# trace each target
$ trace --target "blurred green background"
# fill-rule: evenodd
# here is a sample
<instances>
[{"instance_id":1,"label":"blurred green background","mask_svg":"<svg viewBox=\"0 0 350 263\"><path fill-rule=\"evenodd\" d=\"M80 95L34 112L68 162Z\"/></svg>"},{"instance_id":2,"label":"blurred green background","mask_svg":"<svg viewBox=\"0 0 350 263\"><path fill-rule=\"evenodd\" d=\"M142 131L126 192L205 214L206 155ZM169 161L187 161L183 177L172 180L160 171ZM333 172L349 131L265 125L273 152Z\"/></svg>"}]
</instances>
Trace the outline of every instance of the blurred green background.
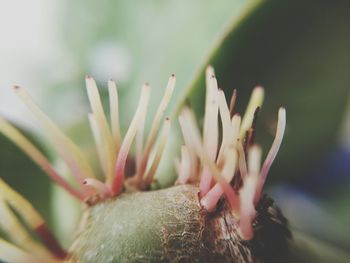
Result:
<instances>
[{"instance_id":1,"label":"blurred green background","mask_svg":"<svg viewBox=\"0 0 350 263\"><path fill-rule=\"evenodd\" d=\"M318 0L298 1L223 0L219 1L110 1L82 1L35 0L30 3L16 1L0 1L0 29L1 33L0 52L0 112L30 135L58 166L62 167L55 154L45 142L45 134L37 126L31 115L15 98L10 88L14 84L25 86L44 110L85 149L92 162L96 161L87 119L88 106L84 86L84 75L92 75L98 82L106 103L106 81L111 78L116 80L120 92L122 128L126 128L134 111L142 83L148 81L152 88L151 116L163 92L168 78L172 72L177 75L177 86L168 114L176 121L176 112L186 99L195 109L201 119L204 97L204 68L209 64L214 65L220 86L229 97L235 87L238 91L238 109L242 114L252 88L262 84L266 90L266 98L259 120L258 142L267 150L272 140L278 107L282 105L287 109L287 129L285 139L267 182L268 190L289 219L295 234L299 262L346 262L350 248L350 124L349 101L350 79L350 2ZM0 136L0 176L31 200L67 245L76 218L74 201L54 189L45 175L13 145L6 139ZM169 176L173 171L173 158L176 148L168 146L159 178L164 187L170 184ZM180 139L175 127L170 144L174 145Z\"/></svg>"}]
</instances>

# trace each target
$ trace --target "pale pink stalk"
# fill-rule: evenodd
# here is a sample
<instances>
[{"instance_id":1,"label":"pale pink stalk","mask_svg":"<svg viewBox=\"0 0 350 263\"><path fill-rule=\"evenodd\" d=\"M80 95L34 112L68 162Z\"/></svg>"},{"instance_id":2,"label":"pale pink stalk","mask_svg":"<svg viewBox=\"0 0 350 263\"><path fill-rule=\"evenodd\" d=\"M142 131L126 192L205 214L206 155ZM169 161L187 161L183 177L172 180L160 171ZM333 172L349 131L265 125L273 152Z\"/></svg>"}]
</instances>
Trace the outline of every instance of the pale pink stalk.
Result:
<instances>
[{"instance_id":1,"label":"pale pink stalk","mask_svg":"<svg viewBox=\"0 0 350 263\"><path fill-rule=\"evenodd\" d=\"M136 134L139 121L142 116L148 105L149 97L150 93L150 89L149 85L145 84L142 89L142 90L138 106L124 139L119 152L115 167L115 175L113 179L111 189L114 195L119 194L122 190L125 175L124 173L126 161L133 140Z\"/></svg>"},{"instance_id":2,"label":"pale pink stalk","mask_svg":"<svg viewBox=\"0 0 350 263\"><path fill-rule=\"evenodd\" d=\"M8 262L20 262L33 263L37 263L41 261L36 257L21 249L9 243L3 239L0 238L0 258L5 261Z\"/></svg>"},{"instance_id":3,"label":"pale pink stalk","mask_svg":"<svg viewBox=\"0 0 350 263\"><path fill-rule=\"evenodd\" d=\"M32 238L31 235L26 228L6 203L4 199L0 196L0 214L1 218L0 225L1 230L7 235L14 244L36 255L40 258L48 258L53 259L54 256L41 244L37 241Z\"/></svg>"},{"instance_id":4,"label":"pale pink stalk","mask_svg":"<svg viewBox=\"0 0 350 263\"><path fill-rule=\"evenodd\" d=\"M73 196L82 201L85 199L85 195L80 191L76 189L67 183L54 169L49 161L38 148L31 143L21 132L5 120L0 117L0 132L2 133L13 142L34 161L52 180Z\"/></svg>"},{"instance_id":5,"label":"pale pink stalk","mask_svg":"<svg viewBox=\"0 0 350 263\"><path fill-rule=\"evenodd\" d=\"M206 103L204 119L203 136L203 142L205 149L209 155L210 159L214 161L216 159L218 143L218 86L217 81L214 75L208 76L212 71L208 68L207 75L208 84L207 88L206 99ZM203 197L210 189L212 181L212 176L210 171L204 166L200 178L200 183L199 187L200 191L200 196Z\"/></svg>"},{"instance_id":6,"label":"pale pink stalk","mask_svg":"<svg viewBox=\"0 0 350 263\"><path fill-rule=\"evenodd\" d=\"M139 173L139 176L142 176L146 170L147 164L151 150L156 140L158 131L161 123L162 118L171 98L175 87L176 82L176 78L174 74L172 74L169 79L162 99L159 105L156 113L152 122L152 125L146 143L143 154L142 153L142 158L138 173Z\"/></svg>"},{"instance_id":7,"label":"pale pink stalk","mask_svg":"<svg viewBox=\"0 0 350 263\"><path fill-rule=\"evenodd\" d=\"M237 143L237 148L239 156L239 169L241 178L244 180L247 175L248 172L247 169L245 154L243 147L243 146L240 140L238 140Z\"/></svg>"},{"instance_id":8,"label":"pale pink stalk","mask_svg":"<svg viewBox=\"0 0 350 263\"><path fill-rule=\"evenodd\" d=\"M186 147L188 151L188 153L190 157L191 175L191 179L195 181L199 181L200 177L199 170L199 160L195 152L195 148L194 143L190 138L190 135L187 134L187 129L186 131L185 126L182 125L183 117L180 115L178 118L179 120L181 131L182 132ZM189 111L187 113L193 115L193 112ZM194 120L196 118L193 116L190 118Z\"/></svg>"},{"instance_id":9,"label":"pale pink stalk","mask_svg":"<svg viewBox=\"0 0 350 263\"><path fill-rule=\"evenodd\" d=\"M116 148L116 152L118 152L120 147L121 141L121 135L119 119L119 103L118 92L117 87L115 82L109 79L108 84L109 99L110 113L110 118L112 133Z\"/></svg>"},{"instance_id":10,"label":"pale pink stalk","mask_svg":"<svg viewBox=\"0 0 350 263\"><path fill-rule=\"evenodd\" d=\"M101 139L102 135L100 133L96 119L96 117L93 113L89 113L88 116L90 126L95 143L99 159L101 168L104 174L107 174L107 165L105 161L106 159L105 155L106 153L104 149L104 146Z\"/></svg>"},{"instance_id":11,"label":"pale pink stalk","mask_svg":"<svg viewBox=\"0 0 350 263\"><path fill-rule=\"evenodd\" d=\"M199 157L201 161L202 165L208 169L215 180L219 183L223 190L230 204L233 211L238 213L239 209L239 198L235 192L230 185L222 175L215 163L210 157L201 143L199 131L194 119L189 109L185 108L179 117L180 124L185 136L187 135L192 141L195 148L196 153Z\"/></svg>"},{"instance_id":12,"label":"pale pink stalk","mask_svg":"<svg viewBox=\"0 0 350 263\"><path fill-rule=\"evenodd\" d=\"M218 155L217 162L219 165L222 161L224 152L231 143L233 135L233 129L230 116L229 108L228 108L223 90L219 90L218 95L219 112L220 114L222 125L222 140Z\"/></svg>"},{"instance_id":13,"label":"pale pink stalk","mask_svg":"<svg viewBox=\"0 0 350 263\"><path fill-rule=\"evenodd\" d=\"M104 153L104 158L106 170L105 175L109 183L112 179L114 174L114 166L116 158L116 152L117 154L115 142L111 131L109 126L107 120L102 104L100 96L95 80L92 77L88 76L86 78L86 87L88 96L93 114L94 114L98 130L100 135L100 139Z\"/></svg>"},{"instance_id":14,"label":"pale pink stalk","mask_svg":"<svg viewBox=\"0 0 350 263\"><path fill-rule=\"evenodd\" d=\"M254 116L254 112L257 110L255 109L259 107L261 108L263 102L264 96L264 90L262 87L258 86L256 87L255 87L250 98L248 105L242 120L240 132L240 138L243 139L246 134L246 131L251 128L253 122Z\"/></svg>"},{"instance_id":15,"label":"pale pink stalk","mask_svg":"<svg viewBox=\"0 0 350 263\"><path fill-rule=\"evenodd\" d=\"M177 182L180 184L187 184L191 176L191 160L190 155L188 149L184 144L181 148L181 160L179 164L178 173L178 178Z\"/></svg>"},{"instance_id":16,"label":"pale pink stalk","mask_svg":"<svg viewBox=\"0 0 350 263\"><path fill-rule=\"evenodd\" d=\"M243 239L248 240L252 239L254 234L252 223L256 213L255 208L253 202L255 192L257 183L257 176L248 176L244 181L243 186L240 192L240 209L239 228L240 234Z\"/></svg>"},{"instance_id":17,"label":"pale pink stalk","mask_svg":"<svg viewBox=\"0 0 350 263\"><path fill-rule=\"evenodd\" d=\"M285 108L280 107L278 114L278 120L275 138L272 145L270 150L264 162L261 170L257 187L254 199L254 203L257 204L257 203L260 198L261 193L269 171L272 164L277 154L283 139L284 134L286 125L286 112Z\"/></svg>"},{"instance_id":18,"label":"pale pink stalk","mask_svg":"<svg viewBox=\"0 0 350 263\"><path fill-rule=\"evenodd\" d=\"M228 183L230 183L234 175L236 170L237 160L237 153L234 147L231 146L230 148L225 151L225 160L224 166L221 172L222 176L225 178ZM203 207L204 208L208 211L212 211L215 210L217 203L224 192L222 187L221 187L219 183L216 183L214 187L201 199L201 203ZM235 203L237 200L236 199L235 197Z\"/></svg>"},{"instance_id":19,"label":"pale pink stalk","mask_svg":"<svg viewBox=\"0 0 350 263\"><path fill-rule=\"evenodd\" d=\"M94 174L90 165L85 156L72 140L65 135L63 133L45 113L37 106L29 95L26 90L18 86L15 86L14 89L16 93L22 100L32 112L36 117L41 126L46 130L46 134L55 148L71 170L73 175L77 180L81 185L85 178L93 178Z\"/></svg>"},{"instance_id":20,"label":"pale pink stalk","mask_svg":"<svg viewBox=\"0 0 350 263\"><path fill-rule=\"evenodd\" d=\"M89 179L85 179L84 184L85 186L93 188L96 192L104 196L105 197L109 197L113 195L112 191L111 190L106 184L101 182L101 181L91 178L87 178Z\"/></svg>"},{"instance_id":21,"label":"pale pink stalk","mask_svg":"<svg viewBox=\"0 0 350 263\"><path fill-rule=\"evenodd\" d=\"M206 211L211 212L215 210L217 204L221 197L224 192L220 184L218 183L213 186L213 187L200 201L201 205Z\"/></svg>"},{"instance_id":22,"label":"pale pink stalk","mask_svg":"<svg viewBox=\"0 0 350 263\"><path fill-rule=\"evenodd\" d=\"M163 129L161 137L158 145L155 150L155 155L153 161L151 162L149 170L148 170L143 179L143 181L147 184L145 185L150 185L152 182L157 169L161 160L166 143L169 137L170 132L171 122L169 118L166 118Z\"/></svg>"}]
</instances>

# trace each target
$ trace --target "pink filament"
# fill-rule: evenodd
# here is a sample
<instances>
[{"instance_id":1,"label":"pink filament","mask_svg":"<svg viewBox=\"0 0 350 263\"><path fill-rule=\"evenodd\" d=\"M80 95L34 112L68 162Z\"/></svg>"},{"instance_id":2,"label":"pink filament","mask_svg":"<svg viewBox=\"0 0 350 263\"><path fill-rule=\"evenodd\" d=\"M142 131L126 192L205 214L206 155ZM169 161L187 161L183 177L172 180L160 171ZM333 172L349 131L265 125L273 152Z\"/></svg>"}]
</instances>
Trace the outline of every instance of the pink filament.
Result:
<instances>
[{"instance_id":1,"label":"pink filament","mask_svg":"<svg viewBox=\"0 0 350 263\"><path fill-rule=\"evenodd\" d=\"M200 202L203 208L210 212L214 211L216 206L222 195L224 193L222 188L219 184L215 184L215 186L202 198Z\"/></svg>"},{"instance_id":2,"label":"pink filament","mask_svg":"<svg viewBox=\"0 0 350 263\"><path fill-rule=\"evenodd\" d=\"M127 155L128 154L123 153L120 153L117 160L115 171L115 176L112 185L111 189L114 195L118 195L122 190L123 185L124 181L124 173Z\"/></svg>"},{"instance_id":3,"label":"pink filament","mask_svg":"<svg viewBox=\"0 0 350 263\"><path fill-rule=\"evenodd\" d=\"M255 205L259 201L263 186L266 180L267 176L268 173L281 145L283 138L286 125L286 112L284 108L280 108L278 114L278 118L277 129L275 137L273 143L269 152L266 158L261 170L257 187L254 199L254 203Z\"/></svg>"},{"instance_id":4,"label":"pink filament","mask_svg":"<svg viewBox=\"0 0 350 263\"><path fill-rule=\"evenodd\" d=\"M204 167L203 171L202 171L199 188L200 190L200 197L204 197L208 192L210 189L212 181L212 177L210 171L206 168Z\"/></svg>"}]
</instances>

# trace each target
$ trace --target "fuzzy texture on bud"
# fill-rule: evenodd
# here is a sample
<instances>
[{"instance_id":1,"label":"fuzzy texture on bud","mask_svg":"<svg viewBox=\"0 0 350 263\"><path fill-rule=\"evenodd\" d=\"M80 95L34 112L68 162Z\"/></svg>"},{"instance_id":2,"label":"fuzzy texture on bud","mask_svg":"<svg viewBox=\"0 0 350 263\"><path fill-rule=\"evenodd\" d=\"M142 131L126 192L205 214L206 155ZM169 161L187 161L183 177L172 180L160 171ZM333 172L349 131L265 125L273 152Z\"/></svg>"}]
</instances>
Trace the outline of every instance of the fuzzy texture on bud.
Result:
<instances>
[{"instance_id":1,"label":"fuzzy texture on bud","mask_svg":"<svg viewBox=\"0 0 350 263\"><path fill-rule=\"evenodd\" d=\"M266 197L262 198L257 207L258 215L253 224L256 236L250 241L243 240L239 233L239 223L230 208L228 203L224 201L220 203L214 213L209 213L201 207L198 196L199 192L198 186L183 185L161 190L147 192L125 193L116 198L86 208L82 222L77 234L76 240L71 249L71 262L184 262L277 262L283 262L287 254L288 242L290 235L285 219L278 208L273 205L273 201Z\"/></svg>"}]
</instances>

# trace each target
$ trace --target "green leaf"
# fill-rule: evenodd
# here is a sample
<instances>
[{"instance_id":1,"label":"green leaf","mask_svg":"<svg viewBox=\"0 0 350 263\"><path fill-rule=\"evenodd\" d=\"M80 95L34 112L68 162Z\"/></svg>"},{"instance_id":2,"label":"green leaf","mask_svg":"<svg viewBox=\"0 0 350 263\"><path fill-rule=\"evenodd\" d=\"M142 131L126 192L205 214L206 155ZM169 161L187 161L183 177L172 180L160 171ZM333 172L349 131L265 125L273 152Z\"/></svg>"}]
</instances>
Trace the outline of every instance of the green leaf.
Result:
<instances>
[{"instance_id":1,"label":"green leaf","mask_svg":"<svg viewBox=\"0 0 350 263\"><path fill-rule=\"evenodd\" d=\"M64 35L69 48L76 51L72 55L75 61L79 62L82 70L81 77L86 74L94 75L89 64L89 58L96 49L107 42L116 48L122 47L129 52L131 58L130 75L127 81L121 81L111 73L119 85L121 101L121 120L125 127L130 121L138 100L140 88L145 81L150 82L152 89L152 102L150 106L150 112L154 111L165 89L167 80L172 73L177 74L177 83L173 103L170 108L174 107L183 95L190 82L211 51L228 27L237 24L262 1L260 0L238 0L234 1L224 0L217 2L205 1L172 1L160 2L155 0L151 1L135 3L128 1L106 1L69 1L64 12Z\"/></svg>"}]
</instances>

